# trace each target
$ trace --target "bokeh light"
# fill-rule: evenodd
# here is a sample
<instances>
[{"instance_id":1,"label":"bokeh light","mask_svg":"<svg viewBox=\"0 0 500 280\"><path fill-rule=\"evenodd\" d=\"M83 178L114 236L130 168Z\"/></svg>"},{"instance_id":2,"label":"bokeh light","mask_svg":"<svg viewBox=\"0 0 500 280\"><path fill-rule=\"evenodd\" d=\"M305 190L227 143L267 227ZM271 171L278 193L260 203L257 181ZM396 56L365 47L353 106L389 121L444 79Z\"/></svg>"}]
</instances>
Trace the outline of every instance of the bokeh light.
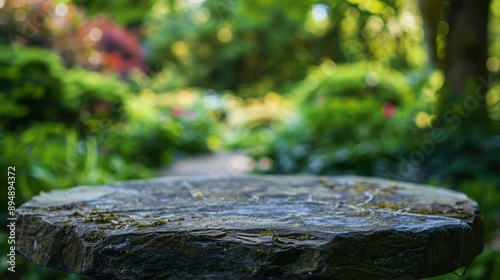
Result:
<instances>
[{"instance_id":1,"label":"bokeh light","mask_svg":"<svg viewBox=\"0 0 500 280\"><path fill-rule=\"evenodd\" d=\"M232 40L233 35L231 30L229 28L225 27L223 28L221 28L217 33L217 38L223 43L227 43Z\"/></svg>"},{"instance_id":2,"label":"bokeh light","mask_svg":"<svg viewBox=\"0 0 500 280\"><path fill-rule=\"evenodd\" d=\"M102 32L101 29L97 28L98 27L93 27L89 32L89 38L93 41L97 42L97 41L101 40L102 36Z\"/></svg>"},{"instance_id":3,"label":"bokeh light","mask_svg":"<svg viewBox=\"0 0 500 280\"><path fill-rule=\"evenodd\" d=\"M55 7L55 15L61 17L66 16L68 12L68 6L64 3L60 2L62 3L58 3Z\"/></svg>"},{"instance_id":4,"label":"bokeh light","mask_svg":"<svg viewBox=\"0 0 500 280\"><path fill-rule=\"evenodd\" d=\"M327 20L329 12L329 8L327 5L323 4L316 4L318 5L314 5L312 9L312 15L313 19L317 22L322 22L326 20Z\"/></svg>"}]
</instances>

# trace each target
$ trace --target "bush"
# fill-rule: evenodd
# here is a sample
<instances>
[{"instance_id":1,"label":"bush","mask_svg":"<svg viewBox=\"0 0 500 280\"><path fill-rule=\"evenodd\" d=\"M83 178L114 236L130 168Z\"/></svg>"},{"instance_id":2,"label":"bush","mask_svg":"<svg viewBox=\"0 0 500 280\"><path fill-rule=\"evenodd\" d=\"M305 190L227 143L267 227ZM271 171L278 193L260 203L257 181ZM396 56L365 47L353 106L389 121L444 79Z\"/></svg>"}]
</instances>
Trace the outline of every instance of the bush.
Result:
<instances>
[{"instance_id":1,"label":"bush","mask_svg":"<svg viewBox=\"0 0 500 280\"><path fill-rule=\"evenodd\" d=\"M274 141L259 155L271 158L275 164L268 172L283 173L291 173L302 172L318 174L352 173L370 175L375 174L405 149L402 143L407 136L413 98L405 76L397 72L382 68L370 67L364 63L339 66L333 74L325 74L319 71L311 74L291 93L298 105L297 113L280 131L276 131Z\"/></svg>"},{"instance_id":2,"label":"bush","mask_svg":"<svg viewBox=\"0 0 500 280\"><path fill-rule=\"evenodd\" d=\"M1 94L0 97L2 105L0 108L1 125L11 131L19 129L25 128L37 121L60 121L68 123L76 117L76 112L71 109L63 92L64 82L61 76L63 70L60 64L59 58L53 53L39 49L30 49L15 51L14 49L6 47L0 47L0 90Z\"/></svg>"},{"instance_id":3,"label":"bush","mask_svg":"<svg viewBox=\"0 0 500 280\"><path fill-rule=\"evenodd\" d=\"M200 105L192 106L189 116L175 114L170 104L161 105L145 100L151 97L156 98L154 93L136 95L131 92L128 85L111 76L76 68L69 69L62 66L58 56L49 51L33 48L18 49L2 48L0 52L0 91L2 126L0 148L2 152L0 163L4 167L12 165L18 166L18 185L23 195L19 200L24 201L41 191L57 188L65 188L81 184L100 184L117 180L148 177L153 174L145 168L168 164L177 153L208 152L207 139L213 133L214 123Z\"/></svg>"},{"instance_id":4,"label":"bush","mask_svg":"<svg viewBox=\"0 0 500 280\"><path fill-rule=\"evenodd\" d=\"M2 125L9 131L16 131L24 129L39 122L55 122L75 125L84 135L101 129L97 123L105 120L115 122L123 119L123 103L126 97L131 95L126 84L113 77L76 68L68 69L62 66L59 57L51 51L34 48L20 49L16 50L6 47L0 47L0 70L0 94Z\"/></svg>"}]
</instances>

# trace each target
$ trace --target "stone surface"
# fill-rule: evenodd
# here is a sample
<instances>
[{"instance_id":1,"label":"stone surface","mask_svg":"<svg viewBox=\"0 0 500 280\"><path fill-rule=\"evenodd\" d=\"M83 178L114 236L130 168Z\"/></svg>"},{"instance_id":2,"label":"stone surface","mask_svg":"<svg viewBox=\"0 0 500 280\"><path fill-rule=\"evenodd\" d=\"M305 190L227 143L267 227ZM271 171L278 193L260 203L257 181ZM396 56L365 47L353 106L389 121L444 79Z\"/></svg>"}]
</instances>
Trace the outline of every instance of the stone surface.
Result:
<instances>
[{"instance_id":1,"label":"stone surface","mask_svg":"<svg viewBox=\"0 0 500 280\"><path fill-rule=\"evenodd\" d=\"M206 177L174 177L140 181L132 181L97 187L78 187L64 191L50 191L34 198L18 209L17 251L35 263L60 270L99 277L118 279L409 279L428 277L453 271L459 267L468 265L483 249L482 226L476 203L462 194L439 188L363 177L263 176L242 176L217 179Z\"/></svg>"}]
</instances>

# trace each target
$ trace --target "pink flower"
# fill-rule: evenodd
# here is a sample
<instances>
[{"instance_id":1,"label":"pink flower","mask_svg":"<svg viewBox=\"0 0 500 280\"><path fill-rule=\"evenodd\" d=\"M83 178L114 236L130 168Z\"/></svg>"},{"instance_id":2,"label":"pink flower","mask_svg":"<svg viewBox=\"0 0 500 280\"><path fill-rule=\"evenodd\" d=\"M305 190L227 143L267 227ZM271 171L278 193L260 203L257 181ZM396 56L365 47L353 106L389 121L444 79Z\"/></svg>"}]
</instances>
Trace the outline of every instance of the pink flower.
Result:
<instances>
[{"instance_id":1,"label":"pink flower","mask_svg":"<svg viewBox=\"0 0 500 280\"><path fill-rule=\"evenodd\" d=\"M177 117L181 116L183 114L183 110L179 108L172 108L172 114Z\"/></svg>"},{"instance_id":2,"label":"pink flower","mask_svg":"<svg viewBox=\"0 0 500 280\"><path fill-rule=\"evenodd\" d=\"M110 102L98 100L99 101L94 101L92 105L92 110L93 108L94 112L107 112L111 110L112 109L112 105Z\"/></svg>"},{"instance_id":3,"label":"pink flower","mask_svg":"<svg viewBox=\"0 0 500 280\"><path fill-rule=\"evenodd\" d=\"M396 110L396 106L391 103L385 103L382 110L385 117L390 118L395 114Z\"/></svg>"}]
</instances>

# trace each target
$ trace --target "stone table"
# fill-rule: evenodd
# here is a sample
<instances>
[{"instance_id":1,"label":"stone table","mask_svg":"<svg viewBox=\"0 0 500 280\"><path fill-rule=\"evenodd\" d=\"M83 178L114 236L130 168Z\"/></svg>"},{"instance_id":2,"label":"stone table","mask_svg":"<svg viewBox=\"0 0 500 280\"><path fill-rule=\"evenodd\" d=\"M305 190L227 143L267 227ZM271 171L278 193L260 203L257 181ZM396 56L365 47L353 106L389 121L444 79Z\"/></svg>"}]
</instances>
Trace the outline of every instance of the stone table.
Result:
<instances>
[{"instance_id":1,"label":"stone table","mask_svg":"<svg viewBox=\"0 0 500 280\"><path fill-rule=\"evenodd\" d=\"M364 177L268 176L239 176L220 179L205 177L175 177L123 182L96 187L83 186L65 190L52 191L35 197L18 209L17 251L35 263L63 271L111 279L410 279L429 277L450 272L469 263L483 250L483 230L476 203L463 194L440 188Z\"/></svg>"}]
</instances>

